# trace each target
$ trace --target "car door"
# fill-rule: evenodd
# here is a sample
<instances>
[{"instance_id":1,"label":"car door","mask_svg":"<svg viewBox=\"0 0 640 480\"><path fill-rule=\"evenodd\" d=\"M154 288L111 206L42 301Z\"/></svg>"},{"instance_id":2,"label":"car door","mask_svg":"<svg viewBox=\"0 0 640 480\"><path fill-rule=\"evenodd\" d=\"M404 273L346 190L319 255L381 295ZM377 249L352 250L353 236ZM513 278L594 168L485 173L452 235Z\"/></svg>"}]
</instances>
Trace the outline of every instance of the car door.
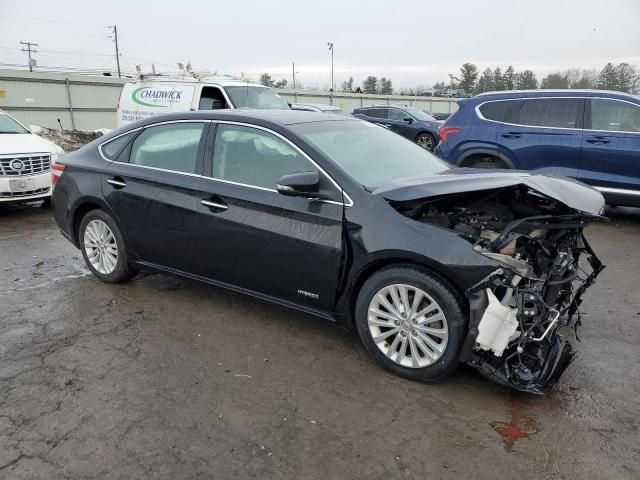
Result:
<instances>
[{"instance_id":1,"label":"car door","mask_svg":"<svg viewBox=\"0 0 640 480\"><path fill-rule=\"evenodd\" d=\"M173 269L194 273L199 263L196 255L191 254L190 247L194 242L196 235L204 140L210 122L194 121L181 121L152 125L141 129L118 156L116 161L112 161L102 173L102 191L107 203L114 213L124 232L129 249L133 251L140 261Z\"/></svg>"},{"instance_id":2,"label":"car door","mask_svg":"<svg viewBox=\"0 0 640 480\"><path fill-rule=\"evenodd\" d=\"M593 98L587 100L588 104L586 114L586 127L583 133L582 156L579 174L579 179L589 184L605 189L619 189L640 192L640 105L626 101L611 99Z\"/></svg>"},{"instance_id":3,"label":"car door","mask_svg":"<svg viewBox=\"0 0 640 480\"><path fill-rule=\"evenodd\" d=\"M393 107L388 108L388 117L386 121L389 129L407 138L413 139L416 135L417 131L414 124L414 119L406 112L401 109ZM412 119L410 121L405 119Z\"/></svg>"},{"instance_id":4,"label":"car door","mask_svg":"<svg viewBox=\"0 0 640 480\"><path fill-rule=\"evenodd\" d=\"M330 311L333 307L344 255L342 230L343 214L342 195L336 184L320 171L323 184L334 193L335 201L323 201L280 195L276 189L277 180L284 175L298 172L320 170L305 154L282 136L255 126L219 123L216 128L212 159L211 165L206 172L201 188L199 249L201 259L202 275L211 279L316 310Z\"/></svg>"},{"instance_id":5,"label":"car door","mask_svg":"<svg viewBox=\"0 0 640 480\"><path fill-rule=\"evenodd\" d=\"M497 142L511 152L516 169L535 170L543 173L577 177L580 157L582 138L582 124L584 100L580 98L561 98L548 97L524 99L520 105L515 124L501 124L497 133Z\"/></svg>"}]
</instances>

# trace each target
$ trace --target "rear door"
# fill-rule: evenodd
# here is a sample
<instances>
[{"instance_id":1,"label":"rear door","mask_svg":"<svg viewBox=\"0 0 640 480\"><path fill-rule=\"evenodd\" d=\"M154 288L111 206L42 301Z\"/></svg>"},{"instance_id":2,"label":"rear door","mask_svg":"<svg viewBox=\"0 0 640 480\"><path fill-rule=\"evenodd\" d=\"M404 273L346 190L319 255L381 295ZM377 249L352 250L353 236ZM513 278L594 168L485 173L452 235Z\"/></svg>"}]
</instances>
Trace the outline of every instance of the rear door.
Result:
<instances>
[{"instance_id":1,"label":"rear door","mask_svg":"<svg viewBox=\"0 0 640 480\"><path fill-rule=\"evenodd\" d=\"M515 124L501 124L497 133L497 142L512 152L515 168L572 177L577 177L580 157L582 138L582 123L584 108L584 100L580 98L561 98L547 97L524 99L520 105Z\"/></svg>"},{"instance_id":2,"label":"rear door","mask_svg":"<svg viewBox=\"0 0 640 480\"><path fill-rule=\"evenodd\" d=\"M640 193L640 105L622 100L593 98L587 100L586 125L583 136L582 157L579 174L579 179L589 184L606 189L630 190L637 194Z\"/></svg>"},{"instance_id":3,"label":"rear door","mask_svg":"<svg viewBox=\"0 0 640 480\"><path fill-rule=\"evenodd\" d=\"M270 131L252 126L220 123L216 129L212 166L208 166L201 186L199 251L201 259L202 275L215 280L322 311L331 311L334 303L343 256L342 225L343 207L340 190L321 172L322 183L334 191L336 201L320 201L304 198L283 196L276 191L277 180L284 175L298 172L320 170L302 152L282 137Z\"/></svg>"},{"instance_id":4,"label":"rear door","mask_svg":"<svg viewBox=\"0 0 640 480\"><path fill-rule=\"evenodd\" d=\"M148 126L140 131L102 173L102 192L124 231L129 247L141 261L192 273L196 272L199 262L191 247L196 239L199 199L204 141L209 122L195 121L181 121ZM111 142L102 149L108 148Z\"/></svg>"}]
</instances>

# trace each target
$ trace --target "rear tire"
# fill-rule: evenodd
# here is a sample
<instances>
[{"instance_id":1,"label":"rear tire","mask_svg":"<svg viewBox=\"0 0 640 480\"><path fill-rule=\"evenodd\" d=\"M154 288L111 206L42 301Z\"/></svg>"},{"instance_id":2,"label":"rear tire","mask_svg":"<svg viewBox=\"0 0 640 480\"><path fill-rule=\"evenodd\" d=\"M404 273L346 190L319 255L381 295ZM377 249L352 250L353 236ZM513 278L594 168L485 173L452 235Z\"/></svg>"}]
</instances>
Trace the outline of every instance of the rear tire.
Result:
<instances>
[{"instance_id":1,"label":"rear tire","mask_svg":"<svg viewBox=\"0 0 640 480\"><path fill-rule=\"evenodd\" d=\"M420 133L416 138L415 143L426 150L431 152L435 149L436 143L435 137L429 133Z\"/></svg>"},{"instance_id":2,"label":"rear tire","mask_svg":"<svg viewBox=\"0 0 640 480\"><path fill-rule=\"evenodd\" d=\"M366 350L380 366L391 372L408 379L427 382L434 382L452 373L459 366L458 356L466 330L466 315L459 297L454 290L439 278L425 270L410 266L392 266L375 273L362 286L356 302L355 321L360 338Z\"/></svg>"},{"instance_id":3,"label":"rear tire","mask_svg":"<svg viewBox=\"0 0 640 480\"><path fill-rule=\"evenodd\" d=\"M111 216L102 210L96 209L88 212L82 219L79 230L78 241L85 262L94 275L104 282L109 283L120 283L128 280L136 274L137 270L130 266L124 238L119 228Z\"/></svg>"}]
</instances>

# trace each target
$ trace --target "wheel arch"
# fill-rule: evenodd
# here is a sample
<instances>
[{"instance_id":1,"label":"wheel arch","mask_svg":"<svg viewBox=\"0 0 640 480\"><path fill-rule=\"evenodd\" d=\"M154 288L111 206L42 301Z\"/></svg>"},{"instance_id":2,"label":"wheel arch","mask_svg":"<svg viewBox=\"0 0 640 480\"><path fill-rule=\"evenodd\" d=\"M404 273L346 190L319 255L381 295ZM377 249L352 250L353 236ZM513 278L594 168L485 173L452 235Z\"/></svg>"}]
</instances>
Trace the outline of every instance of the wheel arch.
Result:
<instances>
[{"instance_id":1,"label":"wheel arch","mask_svg":"<svg viewBox=\"0 0 640 480\"><path fill-rule=\"evenodd\" d=\"M434 147L438 142L438 135L435 133L431 131L426 129L423 129L418 131L414 137L414 141L417 141L417 139L420 135L424 134L428 134L433 137L434 141Z\"/></svg>"},{"instance_id":2,"label":"wheel arch","mask_svg":"<svg viewBox=\"0 0 640 480\"><path fill-rule=\"evenodd\" d=\"M354 325L355 313L357 298L364 283L376 273L386 268L393 266L400 267L404 266L417 269L423 271L436 277L452 290L455 295L462 306L467 306L468 302L463 289L459 287L453 276L441 265L425 259L411 258L399 256L389 256L391 257L373 259L361 268L354 275L348 289L346 301L347 305L347 321L350 327Z\"/></svg>"},{"instance_id":3,"label":"wheel arch","mask_svg":"<svg viewBox=\"0 0 640 480\"><path fill-rule=\"evenodd\" d=\"M457 160L456 164L462 167L466 167L470 165L473 158L478 157L493 157L498 159L505 164L507 168L515 169L513 161L504 153L494 149L488 148L473 148L462 153Z\"/></svg>"},{"instance_id":4,"label":"wheel arch","mask_svg":"<svg viewBox=\"0 0 640 480\"><path fill-rule=\"evenodd\" d=\"M79 241L79 231L82 220L87 213L93 210L98 209L103 211L110 215L113 220L115 221L123 236L126 240L126 235L121 226L120 223L106 203L100 199L95 197L84 197L77 201L71 211L71 220L70 224L73 244L78 248L80 248Z\"/></svg>"}]
</instances>

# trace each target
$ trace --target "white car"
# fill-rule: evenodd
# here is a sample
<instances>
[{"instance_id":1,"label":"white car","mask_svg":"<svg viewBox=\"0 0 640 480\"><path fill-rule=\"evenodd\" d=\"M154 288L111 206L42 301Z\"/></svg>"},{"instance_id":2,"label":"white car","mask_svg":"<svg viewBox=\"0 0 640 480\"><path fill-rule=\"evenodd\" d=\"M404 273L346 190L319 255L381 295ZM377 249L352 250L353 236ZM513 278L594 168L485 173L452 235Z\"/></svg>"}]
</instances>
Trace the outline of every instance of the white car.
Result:
<instances>
[{"instance_id":1,"label":"white car","mask_svg":"<svg viewBox=\"0 0 640 480\"><path fill-rule=\"evenodd\" d=\"M0 203L22 201L43 200L48 201L51 195L51 166L64 151L57 145L34 134L26 127L5 112L0 110Z\"/></svg>"}]
</instances>

